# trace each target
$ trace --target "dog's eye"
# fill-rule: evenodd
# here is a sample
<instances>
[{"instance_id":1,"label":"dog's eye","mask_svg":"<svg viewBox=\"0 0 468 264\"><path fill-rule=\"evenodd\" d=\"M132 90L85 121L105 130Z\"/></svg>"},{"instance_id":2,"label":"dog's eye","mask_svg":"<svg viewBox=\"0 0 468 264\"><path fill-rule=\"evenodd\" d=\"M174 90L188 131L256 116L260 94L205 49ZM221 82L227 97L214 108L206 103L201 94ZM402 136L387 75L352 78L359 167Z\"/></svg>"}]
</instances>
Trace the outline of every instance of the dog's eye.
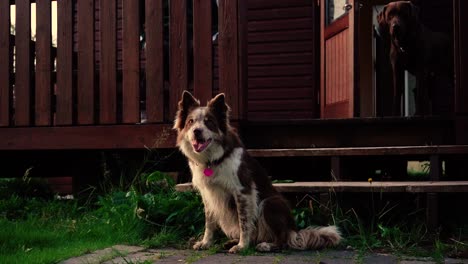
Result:
<instances>
[{"instance_id":1,"label":"dog's eye","mask_svg":"<svg viewBox=\"0 0 468 264\"><path fill-rule=\"evenodd\" d=\"M194 120L193 119L189 119L188 121L187 119L187 124L189 125L193 124Z\"/></svg>"}]
</instances>

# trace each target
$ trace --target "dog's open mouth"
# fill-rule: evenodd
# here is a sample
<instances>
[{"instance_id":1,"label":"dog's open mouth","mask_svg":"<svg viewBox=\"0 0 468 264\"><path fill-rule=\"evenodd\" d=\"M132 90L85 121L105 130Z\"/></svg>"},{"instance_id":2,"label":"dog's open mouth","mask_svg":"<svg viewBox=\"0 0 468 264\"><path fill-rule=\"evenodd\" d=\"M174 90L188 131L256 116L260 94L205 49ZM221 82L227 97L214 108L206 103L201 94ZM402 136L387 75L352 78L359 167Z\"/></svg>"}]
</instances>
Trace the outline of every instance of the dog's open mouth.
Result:
<instances>
[{"instance_id":1,"label":"dog's open mouth","mask_svg":"<svg viewBox=\"0 0 468 264\"><path fill-rule=\"evenodd\" d=\"M211 138L207 140L196 139L192 141L192 145L195 151L199 153L205 150L210 144L212 140Z\"/></svg>"}]
</instances>

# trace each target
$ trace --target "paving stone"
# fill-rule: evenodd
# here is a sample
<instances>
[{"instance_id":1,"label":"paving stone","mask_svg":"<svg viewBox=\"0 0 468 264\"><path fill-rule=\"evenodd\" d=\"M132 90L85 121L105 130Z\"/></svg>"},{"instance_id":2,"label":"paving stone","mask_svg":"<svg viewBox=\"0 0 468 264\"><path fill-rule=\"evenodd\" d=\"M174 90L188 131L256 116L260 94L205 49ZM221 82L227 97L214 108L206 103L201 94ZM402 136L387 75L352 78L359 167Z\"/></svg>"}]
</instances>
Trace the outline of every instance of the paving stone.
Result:
<instances>
[{"instance_id":1,"label":"paving stone","mask_svg":"<svg viewBox=\"0 0 468 264\"><path fill-rule=\"evenodd\" d=\"M377 263L382 264L394 264L399 263L399 261L397 257L392 255L386 254L373 254L371 255L365 256L363 259L363 263L373 264Z\"/></svg>"},{"instance_id":2,"label":"paving stone","mask_svg":"<svg viewBox=\"0 0 468 264\"><path fill-rule=\"evenodd\" d=\"M144 250L144 247L131 246L121 245L117 245L112 247L101 250L98 250L92 253L77 257L66 260L60 263L63 264L94 264L101 263L110 259L112 259L118 256L123 256Z\"/></svg>"}]
</instances>

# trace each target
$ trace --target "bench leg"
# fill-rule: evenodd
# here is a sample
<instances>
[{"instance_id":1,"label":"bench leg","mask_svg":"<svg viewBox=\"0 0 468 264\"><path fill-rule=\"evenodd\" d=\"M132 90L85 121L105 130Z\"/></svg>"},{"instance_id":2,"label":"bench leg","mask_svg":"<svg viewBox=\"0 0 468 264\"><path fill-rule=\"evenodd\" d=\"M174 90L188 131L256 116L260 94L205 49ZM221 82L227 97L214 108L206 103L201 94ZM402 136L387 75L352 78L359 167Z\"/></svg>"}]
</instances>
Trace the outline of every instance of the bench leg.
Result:
<instances>
[{"instance_id":1,"label":"bench leg","mask_svg":"<svg viewBox=\"0 0 468 264\"><path fill-rule=\"evenodd\" d=\"M436 193L427 193L426 195L427 199L426 212L426 220L427 226L430 231L435 231L439 224L438 219L439 215L438 210L438 194Z\"/></svg>"},{"instance_id":2,"label":"bench leg","mask_svg":"<svg viewBox=\"0 0 468 264\"><path fill-rule=\"evenodd\" d=\"M328 218L331 216L331 202L330 204L331 198L330 193L321 193L319 194L320 208L324 215L325 216Z\"/></svg>"},{"instance_id":3,"label":"bench leg","mask_svg":"<svg viewBox=\"0 0 468 264\"><path fill-rule=\"evenodd\" d=\"M331 157L331 180L334 181L339 181L343 179L342 170L342 161L340 157L338 156L335 156Z\"/></svg>"},{"instance_id":4,"label":"bench leg","mask_svg":"<svg viewBox=\"0 0 468 264\"><path fill-rule=\"evenodd\" d=\"M442 175L442 162L439 155L431 155L430 158L430 180L433 181L439 181Z\"/></svg>"}]
</instances>

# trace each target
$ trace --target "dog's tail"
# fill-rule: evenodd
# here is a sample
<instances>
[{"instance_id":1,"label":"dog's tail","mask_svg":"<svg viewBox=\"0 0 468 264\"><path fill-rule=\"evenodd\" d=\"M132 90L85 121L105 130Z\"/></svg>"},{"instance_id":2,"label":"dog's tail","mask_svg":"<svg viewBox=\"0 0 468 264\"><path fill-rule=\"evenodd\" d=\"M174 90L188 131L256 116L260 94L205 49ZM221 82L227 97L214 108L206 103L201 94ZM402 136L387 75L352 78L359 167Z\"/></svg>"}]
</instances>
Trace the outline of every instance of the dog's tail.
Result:
<instances>
[{"instance_id":1,"label":"dog's tail","mask_svg":"<svg viewBox=\"0 0 468 264\"><path fill-rule=\"evenodd\" d=\"M297 231L291 231L289 235L288 246L294 249L299 250L315 249L338 245L342 238L340 233L336 227L337 226L330 226L326 227L310 227Z\"/></svg>"}]
</instances>

